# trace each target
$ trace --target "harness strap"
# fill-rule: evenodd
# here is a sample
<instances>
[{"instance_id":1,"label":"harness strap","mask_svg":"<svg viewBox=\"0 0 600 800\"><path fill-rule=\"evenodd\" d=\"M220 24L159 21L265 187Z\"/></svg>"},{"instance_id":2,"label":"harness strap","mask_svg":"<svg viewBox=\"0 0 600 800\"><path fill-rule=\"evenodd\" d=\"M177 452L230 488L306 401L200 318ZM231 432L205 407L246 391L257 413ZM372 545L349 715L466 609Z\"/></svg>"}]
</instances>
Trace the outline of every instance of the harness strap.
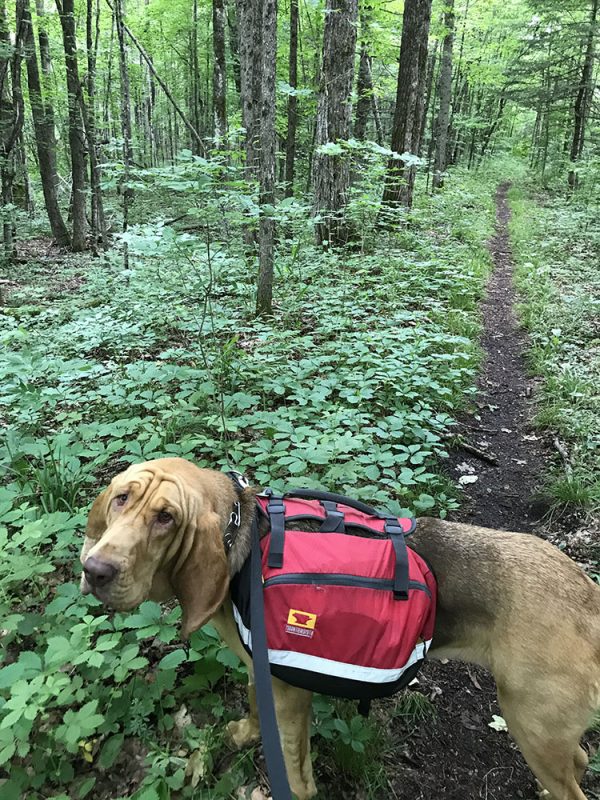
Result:
<instances>
[{"instance_id":1,"label":"harness strap","mask_svg":"<svg viewBox=\"0 0 600 800\"><path fill-rule=\"evenodd\" d=\"M275 711L269 662L264 612L263 582L258 524L255 516L252 523L251 574L251 587L250 591L252 652L256 698L265 759L270 780L272 797L276 800L292 800L281 744Z\"/></svg>"},{"instance_id":2,"label":"harness strap","mask_svg":"<svg viewBox=\"0 0 600 800\"><path fill-rule=\"evenodd\" d=\"M385 520L385 533L388 534L393 545L396 558L394 581L394 597L398 600L408 600L409 578L409 570L408 555L402 527L397 518L390 517Z\"/></svg>"},{"instance_id":3,"label":"harness strap","mask_svg":"<svg viewBox=\"0 0 600 800\"><path fill-rule=\"evenodd\" d=\"M320 528L320 532L333 532L344 533L345 531L344 518L344 513L338 510L337 503L327 500L320 500L321 504L326 512L326 517Z\"/></svg>"},{"instance_id":4,"label":"harness strap","mask_svg":"<svg viewBox=\"0 0 600 800\"><path fill-rule=\"evenodd\" d=\"M285 508L282 496L271 495L267 505L267 509L270 519L271 536L268 557L268 566L271 568L282 568L283 564L283 559L285 536Z\"/></svg>"}]
</instances>

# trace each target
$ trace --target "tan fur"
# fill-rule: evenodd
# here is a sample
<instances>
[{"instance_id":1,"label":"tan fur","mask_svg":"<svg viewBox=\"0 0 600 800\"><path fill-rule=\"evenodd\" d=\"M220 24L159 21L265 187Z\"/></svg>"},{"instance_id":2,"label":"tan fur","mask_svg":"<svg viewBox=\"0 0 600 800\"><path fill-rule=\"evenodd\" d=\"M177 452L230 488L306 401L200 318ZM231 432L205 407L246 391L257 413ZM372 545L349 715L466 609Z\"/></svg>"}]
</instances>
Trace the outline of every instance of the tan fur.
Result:
<instances>
[{"instance_id":1,"label":"tan fur","mask_svg":"<svg viewBox=\"0 0 600 800\"><path fill-rule=\"evenodd\" d=\"M439 581L438 613L431 655L463 659L488 667L495 677L500 705L511 733L545 791L544 796L556 800L586 800L579 786L588 758L578 743L600 701L600 588L558 549L532 535L496 531L433 519L421 519L409 545L428 559ZM118 610L131 609L145 599L165 600L176 595L182 605L184 638L210 619L231 649L249 666L250 716L227 726L232 739L240 748L259 739L251 664L239 641L228 596L229 576L239 569L249 551L249 535L254 493L246 489L242 496L242 525L228 558L225 553L223 536L236 495L229 477L219 472L200 469L183 459L169 458L136 465L116 477L91 507L81 559L82 563L92 555L120 570L110 585L96 591L97 597ZM311 694L273 679L273 685L278 722L291 788L300 800L306 800L316 793L310 756ZM166 531L155 522L157 512L167 510L176 520ZM121 509L115 497L128 492L128 501ZM91 591L84 576L81 591Z\"/></svg>"}]
</instances>

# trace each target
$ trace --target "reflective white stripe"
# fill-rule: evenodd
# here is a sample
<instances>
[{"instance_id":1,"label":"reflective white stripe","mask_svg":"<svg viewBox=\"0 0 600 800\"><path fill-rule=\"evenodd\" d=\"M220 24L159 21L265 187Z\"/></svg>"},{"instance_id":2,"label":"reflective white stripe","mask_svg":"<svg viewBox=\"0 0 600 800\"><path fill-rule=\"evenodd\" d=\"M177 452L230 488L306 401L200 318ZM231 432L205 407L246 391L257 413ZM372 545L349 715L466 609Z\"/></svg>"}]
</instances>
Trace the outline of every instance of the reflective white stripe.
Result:
<instances>
[{"instance_id":1,"label":"reflective white stripe","mask_svg":"<svg viewBox=\"0 0 600 800\"><path fill-rule=\"evenodd\" d=\"M403 675L406 670L418 661L424 658L431 644L431 639L417 644L405 665L399 668L391 669L383 669L356 665L292 651L268 649L269 663L312 671L347 679L373 683L384 683L396 681ZM236 607L233 605L234 617L243 643L252 651L252 641L251 632L246 628Z\"/></svg>"}]
</instances>

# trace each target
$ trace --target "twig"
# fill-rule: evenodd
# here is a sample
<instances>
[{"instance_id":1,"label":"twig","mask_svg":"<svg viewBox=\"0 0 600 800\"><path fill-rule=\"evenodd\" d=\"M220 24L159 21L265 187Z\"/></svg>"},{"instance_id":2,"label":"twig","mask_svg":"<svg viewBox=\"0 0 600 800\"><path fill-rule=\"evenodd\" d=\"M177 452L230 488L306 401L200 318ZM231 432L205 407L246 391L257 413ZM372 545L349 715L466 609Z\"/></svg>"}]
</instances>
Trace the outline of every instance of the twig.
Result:
<instances>
[{"instance_id":1,"label":"twig","mask_svg":"<svg viewBox=\"0 0 600 800\"><path fill-rule=\"evenodd\" d=\"M446 438L453 439L456 446L470 453L480 459L495 466L499 465L497 457L465 441L461 436L457 436L449 433Z\"/></svg>"},{"instance_id":2,"label":"twig","mask_svg":"<svg viewBox=\"0 0 600 800\"><path fill-rule=\"evenodd\" d=\"M554 446L561 456L563 458L565 470L569 479L572 475L573 469L568 452L565 445L557 438L559 437L554 437L553 442Z\"/></svg>"}]
</instances>

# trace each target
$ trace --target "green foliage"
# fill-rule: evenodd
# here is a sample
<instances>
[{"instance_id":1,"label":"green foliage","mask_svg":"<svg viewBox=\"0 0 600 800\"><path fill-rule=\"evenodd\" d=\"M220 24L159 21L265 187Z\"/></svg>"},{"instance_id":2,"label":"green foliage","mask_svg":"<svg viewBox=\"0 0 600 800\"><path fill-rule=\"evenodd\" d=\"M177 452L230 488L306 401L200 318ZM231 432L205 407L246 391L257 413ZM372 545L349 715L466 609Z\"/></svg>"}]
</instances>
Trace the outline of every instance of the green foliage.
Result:
<instances>
[{"instance_id":1,"label":"green foliage","mask_svg":"<svg viewBox=\"0 0 600 800\"><path fill-rule=\"evenodd\" d=\"M549 490L559 505L577 506L596 511L600 506L600 482L598 478L600 466L600 406L597 389L600 376L597 321L600 304L600 286L597 267L599 239L593 210L583 203L567 202L558 196L547 196L538 204L513 189L511 201L515 216L511 227L518 264L518 284L525 298L521 313L531 339L530 361L532 370L543 377L537 420L541 427L548 429L564 443L568 454L568 464L558 454L550 481Z\"/></svg>"},{"instance_id":2,"label":"green foliage","mask_svg":"<svg viewBox=\"0 0 600 800\"><path fill-rule=\"evenodd\" d=\"M457 505L455 489L440 469L455 411L470 400L479 355L477 306L489 265L482 245L492 228L492 191L464 175L448 182L446 193L418 202L409 227L375 238L372 211L367 213L363 252L323 252L314 248L306 208L294 201L277 210L290 237L279 242L277 257L277 308L272 320L257 322L253 314L253 275L242 249L213 235L217 225L238 229L250 207L233 201L238 189L221 181L221 165L185 153L174 170L140 173L139 179L164 201L193 211L202 222L194 233L157 221L132 226L127 234L131 267L124 273L117 258L102 262L73 258L58 275L39 271L34 262L10 296L0 326L0 408L8 431L0 450L7 477L0 493L2 563L0 567L3 663L0 669L0 760L11 767L6 797L89 796L134 753L143 766L135 797L226 797L252 778L251 753L238 756L223 771L224 683L243 676L236 658L221 646L210 626L194 636L189 660L177 644L179 611L144 602L134 614L109 614L72 582L87 503L115 472L135 461L174 453L216 469L234 464L258 484L323 486L401 511L444 515ZM382 779L376 756L380 744L374 726L352 715L339 718L322 709L317 725L322 738L331 741L331 757L356 777L358 756L372 788ZM350 211L373 206L374 175L381 161L374 157ZM59 288L66 280L73 283L67 297Z\"/></svg>"}]
</instances>

